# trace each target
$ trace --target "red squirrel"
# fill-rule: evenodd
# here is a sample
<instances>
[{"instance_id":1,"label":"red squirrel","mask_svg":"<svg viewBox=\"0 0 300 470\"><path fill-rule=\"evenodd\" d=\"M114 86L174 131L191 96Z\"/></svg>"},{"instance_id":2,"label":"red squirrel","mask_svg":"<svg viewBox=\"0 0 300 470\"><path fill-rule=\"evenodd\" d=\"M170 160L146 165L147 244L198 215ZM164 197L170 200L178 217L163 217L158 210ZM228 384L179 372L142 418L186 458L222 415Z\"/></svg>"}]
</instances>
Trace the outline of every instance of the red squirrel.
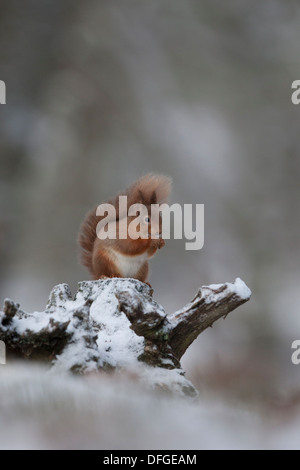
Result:
<instances>
[{"instance_id":1,"label":"red squirrel","mask_svg":"<svg viewBox=\"0 0 300 470\"><path fill-rule=\"evenodd\" d=\"M166 203L171 189L171 178L162 175L148 174L139 179L126 190L120 193L113 199L108 202L116 209L116 239L100 239L97 235L97 228L100 221L104 219L104 216L96 216L96 207L87 214L81 226L78 239L81 250L81 263L87 267L95 280L105 277L131 277L146 283L149 268L148 261L158 250L164 246L165 242L161 237L161 215L151 218L151 205ZM139 228L143 238L133 239L128 236L128 227L131 221L136 218L127 214L128 208L134 204L143 204L147 209L147 216L143 218ZM119 196L127 196L127 207L124 213L120 213ZM126 225L123 224L126 219Z\"/></svg>"}]
</instances>

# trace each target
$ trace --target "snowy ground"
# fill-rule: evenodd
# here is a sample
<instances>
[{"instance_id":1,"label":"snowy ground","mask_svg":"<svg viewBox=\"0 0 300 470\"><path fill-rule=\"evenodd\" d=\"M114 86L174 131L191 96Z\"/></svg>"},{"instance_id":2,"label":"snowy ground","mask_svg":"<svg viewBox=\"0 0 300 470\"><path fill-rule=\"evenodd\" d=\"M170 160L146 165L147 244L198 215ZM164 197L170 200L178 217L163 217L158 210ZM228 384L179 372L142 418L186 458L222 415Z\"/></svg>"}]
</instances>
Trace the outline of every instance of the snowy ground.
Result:
<instances>
[{"instance_id":1,"label":"snowy ground","mask_svg":"<svg viewBox=\"0 0 300 470\"><path fill-rule=\"evenodd\" d=\"M213 398L208 392L201 393L198 399L174 398L145 390L133 377L98 375L79 377L49 372L38 366L31 366L23 364L0 366L0 449L7 449L154 449L260 449L269 448L278 449L299 448L299 415L295 414L288 420L278 422L274 417L263 415L240 404L229 404L220 398Z\"/></svg>"}]
</instances>

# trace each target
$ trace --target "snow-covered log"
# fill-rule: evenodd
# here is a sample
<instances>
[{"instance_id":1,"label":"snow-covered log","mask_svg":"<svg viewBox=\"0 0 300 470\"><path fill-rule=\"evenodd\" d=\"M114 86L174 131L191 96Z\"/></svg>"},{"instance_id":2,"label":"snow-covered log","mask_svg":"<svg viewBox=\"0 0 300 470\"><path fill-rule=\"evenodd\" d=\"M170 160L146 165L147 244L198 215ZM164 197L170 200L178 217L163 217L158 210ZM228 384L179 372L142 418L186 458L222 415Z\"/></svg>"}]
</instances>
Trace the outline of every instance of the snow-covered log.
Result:
<instances>
[{"instance_id":1,"label":"snow-covered log","mask_svg":"<svg viewBox=\"0 0 300 470\"><path fill-rule=\"evenodd\" d=\"M238 279L232 284L228 283L202 287L192 301L180 310L167 316L163 307L156 303L152 296L152 289L147 285L135 279L125 279L114 278L95 281L80 281L74 300L68 284L61 284L53 288L45 312L36 312L29 314L21 310L19 305L8 299L5 300L3 310L0 314L0 340L5 342L8 355L12 352L15 357L45 360L55 369L83 373L105 370L129 370L151 385L165 390L183 394L192 395L197 393L194 387L184 376L180 363L182 355L199 334L250 298L251 292L242 280Z\"/></svg>"}]
</instances>

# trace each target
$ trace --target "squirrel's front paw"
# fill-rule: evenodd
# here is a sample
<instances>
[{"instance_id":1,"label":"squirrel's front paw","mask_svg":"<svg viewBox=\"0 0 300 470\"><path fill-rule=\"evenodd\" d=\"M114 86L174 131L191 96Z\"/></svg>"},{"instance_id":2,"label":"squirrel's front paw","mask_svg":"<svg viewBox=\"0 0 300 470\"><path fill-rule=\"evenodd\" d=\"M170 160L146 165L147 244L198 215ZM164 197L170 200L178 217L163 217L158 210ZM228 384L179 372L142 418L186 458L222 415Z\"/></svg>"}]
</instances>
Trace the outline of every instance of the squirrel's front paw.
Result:
<instances>
[{"instance_id":1,"label":"squirrel's front paw","mask_svg":"<svg viewBox=\"0 0 300 470\"><path fill-rule=\"evenodd\" d=\"M165 247L165 240L163 239L159 239L158 243L158 247L159 249L163 247L164 245Z\"/></svg>"},{"instance_id":2,"label":"squirrel's front paw","mask_svg":"<svg viewBox=\"0 0 300 470\"><path fill-rule=\"evenodd\" d=\"M165 241L164 240L160 238L155 238L157 239L152 239L152 247L157 250L158 249L162 248L165 244Z\"/></svg>"}]
</instances>

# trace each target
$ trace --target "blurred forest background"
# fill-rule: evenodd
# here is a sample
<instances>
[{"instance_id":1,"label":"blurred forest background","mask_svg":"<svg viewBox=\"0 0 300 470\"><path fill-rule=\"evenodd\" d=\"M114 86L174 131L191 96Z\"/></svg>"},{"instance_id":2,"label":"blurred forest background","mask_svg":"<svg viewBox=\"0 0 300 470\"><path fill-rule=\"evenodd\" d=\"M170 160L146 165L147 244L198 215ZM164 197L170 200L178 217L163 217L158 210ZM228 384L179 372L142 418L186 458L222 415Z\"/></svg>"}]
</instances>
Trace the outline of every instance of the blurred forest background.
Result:
<instances>
[{"instance_id":1,"label":"blurred forest background","mask_svg":"<svg viewBox=\"0 0 300 470\"><path fill-rule=\"evenodd\" d=\"M234 280L239 275L254 292L251 301L199 337L182 362L188 376L199 387L205 387L232 400L252 400L276 411L277 404L287 408L299 402L299 369L291 363L291 342L300 338L299 293L299 251L300 141L299 136L300 108L291 104L291 83L300 77L300 7L297 1L195 0L110 1L106 0L26 0L2 0L0 15L0 77L7 85L7 104L0 106L0 300L10 296L28 311L43 309L51 288L61 282L69 283L74 293L78 281L89 278L87 271L79 265L76 242L78 229L86 210L115 194L147 171L161 172L172 176L174 183L171 202L205 204L205 242L202 251L185 251L184 240L170 240L152 262L150 280L155 290L155 297L169 313L182 306L193 297L200 285Z\"/></svg>"}]
</instances>

